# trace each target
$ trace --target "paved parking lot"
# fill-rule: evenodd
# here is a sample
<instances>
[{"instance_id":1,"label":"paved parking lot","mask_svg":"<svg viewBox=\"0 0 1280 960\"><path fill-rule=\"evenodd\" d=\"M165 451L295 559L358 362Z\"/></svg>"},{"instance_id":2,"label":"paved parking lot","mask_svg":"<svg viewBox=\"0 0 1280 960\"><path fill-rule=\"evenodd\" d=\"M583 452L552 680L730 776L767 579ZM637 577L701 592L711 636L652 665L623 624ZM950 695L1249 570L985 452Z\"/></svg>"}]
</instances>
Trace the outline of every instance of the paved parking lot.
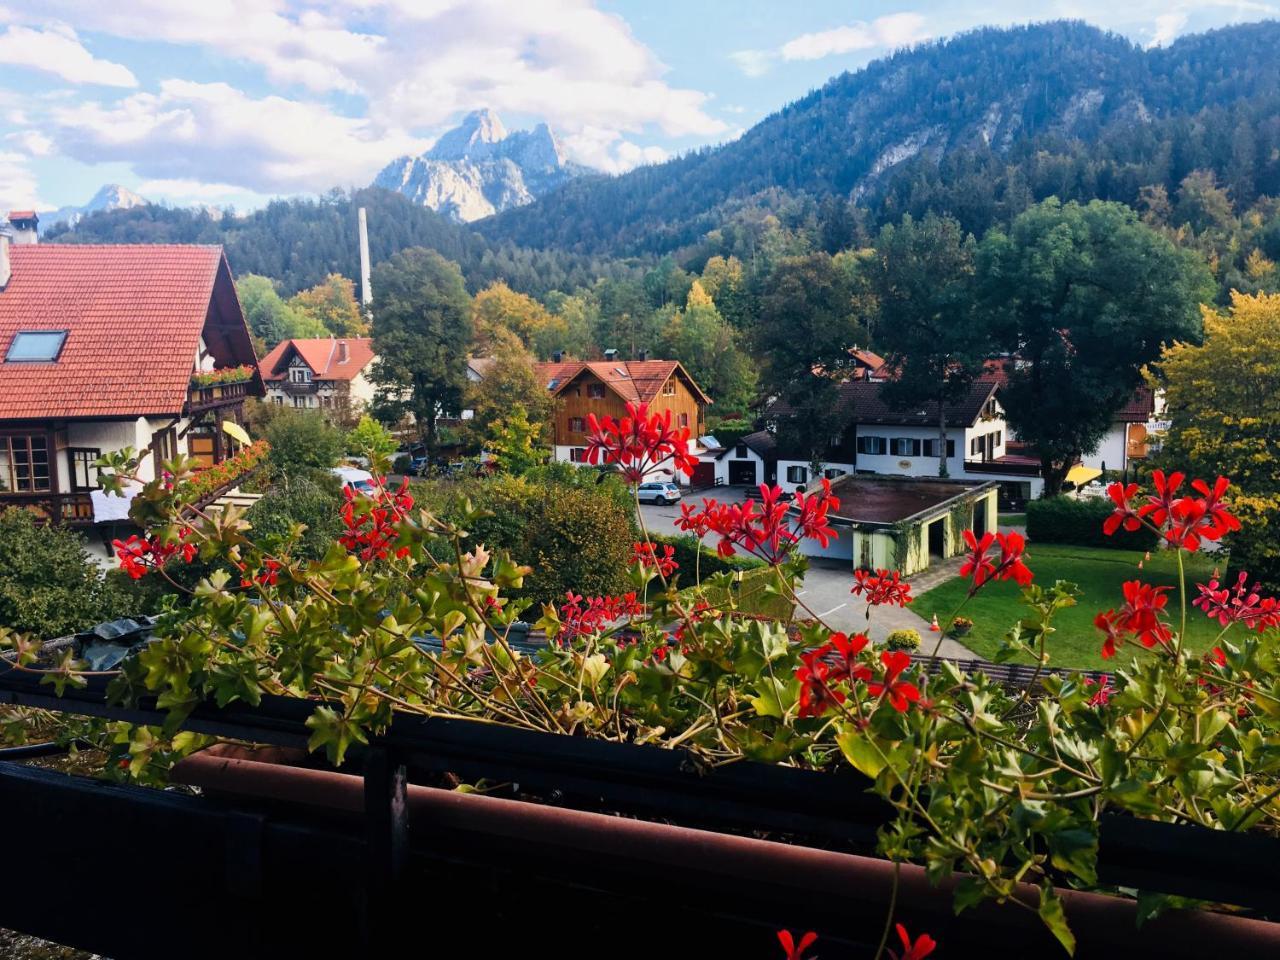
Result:
<instances>
[{"instance_id":1,"label":"paved parking lot","mask_svg":"<svg viewBox=\"0 0 1280 960\"><path fill-rule=\"evenodd\" d=\"M873 609L870 620L866 618L866 605L850 593L854 580L849 565L840 561L822 558L810 558L810 567L798 596L806 610L801 610L801 616L816 616L833 628L847 632L869 631L873 641L880 642L895 629L916 629L922 637L922 650L931 652L938 635L929 633L929 623L906 608L884 607ZM642 521L651 533L681 534L674 521L681 515L678 503L670 505L641 504ZM743 488L721 487L687 498L697 503L704 496L726 502L741 502L746 492ZM940 653L945 656L972 658L974 654L955 640L945 637Z\"/></svg>"}]
</instances>

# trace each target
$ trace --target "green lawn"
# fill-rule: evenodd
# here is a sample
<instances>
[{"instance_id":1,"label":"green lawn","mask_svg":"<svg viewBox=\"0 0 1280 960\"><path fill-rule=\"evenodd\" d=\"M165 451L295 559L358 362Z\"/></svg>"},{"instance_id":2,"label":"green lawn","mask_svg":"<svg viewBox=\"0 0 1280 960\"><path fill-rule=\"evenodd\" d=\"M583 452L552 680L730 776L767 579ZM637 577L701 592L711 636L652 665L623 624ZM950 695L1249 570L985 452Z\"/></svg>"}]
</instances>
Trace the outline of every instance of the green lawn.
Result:
<instances>
[{"instance_id":1,"label":"green lawn","mask_svg":"<svg viewBox=\"0 0 1280 960\"><path fill-rule=\"evenodd\" d=\"M1121 583L1136 578L1150 583L1172 585L1168 609L1175 628L1179 620L1176 554L1160 550L1138 571L1139 552L1049 544L1028 546L1027 561L1040 585L1052 585L1057 579L1075 582L1083 593L1077 606L1062 611L1055 619L1056 632L1049 640L1050 665L1096 669L1129 660L1123 647L1114 660L1105 662L1100 655L1101 635L1091 624L1096 612L1122 605ZM1021 591L1014 582L1004 581L985 585L960 613L974 621L974 629L959 641L985 658L994 655L1003 636L1022 614ZM1214 562L1202 556L1187 557L1188 605L1188 648L1199 651L1210 647L1220 628L1189 603L1198 594L1193 584L1207 580ZM910 609L927 620L935 613L943 625L966 594L969 582L954 578L916 598Z\"/></svg>"},{"instance_id":2,"label":"green lawn","mask_svg":"<svg viewBox=\"0 0 1280 960\"><path fill-rule=\"evenodd\" d=\"M1026 512L1020 512L1018 513L1000 513L998 516L998 523L1000 527L1013 526L1025 527L1026 523Z\"/></svg>"}]
</instances>

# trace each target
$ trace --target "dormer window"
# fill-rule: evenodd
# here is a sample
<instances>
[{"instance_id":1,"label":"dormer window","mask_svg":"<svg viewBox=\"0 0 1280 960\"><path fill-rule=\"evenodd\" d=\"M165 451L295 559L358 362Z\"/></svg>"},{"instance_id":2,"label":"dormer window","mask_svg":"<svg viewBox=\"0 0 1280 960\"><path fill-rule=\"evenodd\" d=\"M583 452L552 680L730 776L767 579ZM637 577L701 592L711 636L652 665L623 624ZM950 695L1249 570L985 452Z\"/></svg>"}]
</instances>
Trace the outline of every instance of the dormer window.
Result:
<instances>
[{"instance_id":1,"label":"dormer window","mask_svg":"<svg viewBox=\"0 0 1280 960\"><path fill-rule=\"evenodd\" d=\"M58 359L67 335L67 330L57 331L19 331L13 337L5 357L5 362L52 362Z\"/></svg>"},{"instance_id":2,"label":"dormer window","mask_svg":"<svg viewBox=\"0 0 1280 960\"><path fill-rule=\"evenodd\" d=\"M308 367L296 366L289 369L289 377L291 382L299 384L304 383L310 383L312 380L312 372Z\"/></svg>"}]
</instances>

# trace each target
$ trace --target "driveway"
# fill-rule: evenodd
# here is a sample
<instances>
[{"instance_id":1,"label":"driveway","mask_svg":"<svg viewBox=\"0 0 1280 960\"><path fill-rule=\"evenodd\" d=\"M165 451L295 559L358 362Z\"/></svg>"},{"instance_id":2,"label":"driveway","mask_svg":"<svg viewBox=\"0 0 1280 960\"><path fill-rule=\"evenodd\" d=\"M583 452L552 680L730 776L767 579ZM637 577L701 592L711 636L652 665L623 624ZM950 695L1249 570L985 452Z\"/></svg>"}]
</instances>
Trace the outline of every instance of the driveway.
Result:
<instances>
[{"instance_id":1,"label":"driveway","mask_svg":"<svg viewBox=\"0 0 1280 960\"><path fill-rule=\"evenodd\" d=\"M854 580L849 564L825 558L810 558L810 565L797 596L802 606L799 616L819 618L833 629L848 632L867 631L875 643L882 642L893 630L914 629L922 636L921 652L932 653L938 636L929 631L930 624L907 608L891 607L873 607L868 621L866 604L850 593ZM678 503L670 505L641 504L644 526L652 533L678 535L682 533L674 524L681 513ZM954 572L960 561L954 558L936 570L930 569L911 579L914 593L921 593ZM688 497L689 501L700 503L703 496L725 502L743 501L746 492L743 488L721 487ZM952 638L943 638L940 655L973 660L977 655Z\"/></svg>"}]
</instances>

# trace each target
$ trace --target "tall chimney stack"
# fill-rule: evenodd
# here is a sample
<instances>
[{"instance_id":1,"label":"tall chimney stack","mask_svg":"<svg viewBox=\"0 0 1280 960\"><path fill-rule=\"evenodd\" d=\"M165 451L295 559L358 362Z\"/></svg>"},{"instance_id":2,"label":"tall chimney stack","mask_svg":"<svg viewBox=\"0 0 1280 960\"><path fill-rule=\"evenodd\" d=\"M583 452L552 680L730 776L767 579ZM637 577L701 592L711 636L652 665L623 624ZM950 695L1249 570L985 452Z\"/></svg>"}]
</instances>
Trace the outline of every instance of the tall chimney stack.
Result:
<instances>
[{"instance_id":1,"label":"tall chimney stack","mask_svg":"<svg viewBox=\"0 0 1280 960\"><path fill-rule=\"evenodd\" d=\"M367 313L372 300L372 296L370 280L370 263L368 239L366 207L359 207L358 212L359 238L359 245L361 277L361 302Z\"/></svg>"},{"instance_id":2,"label":"tall chimney stack","mask_svg":"<svg viewBox=\"0 0 1280 960\"><path fill-rule=\"evenodd\" d=\"M345 364L349 362L349 350L347 340L339 340L337 346L337 364Z\"/></svg>"}]
</instances>

